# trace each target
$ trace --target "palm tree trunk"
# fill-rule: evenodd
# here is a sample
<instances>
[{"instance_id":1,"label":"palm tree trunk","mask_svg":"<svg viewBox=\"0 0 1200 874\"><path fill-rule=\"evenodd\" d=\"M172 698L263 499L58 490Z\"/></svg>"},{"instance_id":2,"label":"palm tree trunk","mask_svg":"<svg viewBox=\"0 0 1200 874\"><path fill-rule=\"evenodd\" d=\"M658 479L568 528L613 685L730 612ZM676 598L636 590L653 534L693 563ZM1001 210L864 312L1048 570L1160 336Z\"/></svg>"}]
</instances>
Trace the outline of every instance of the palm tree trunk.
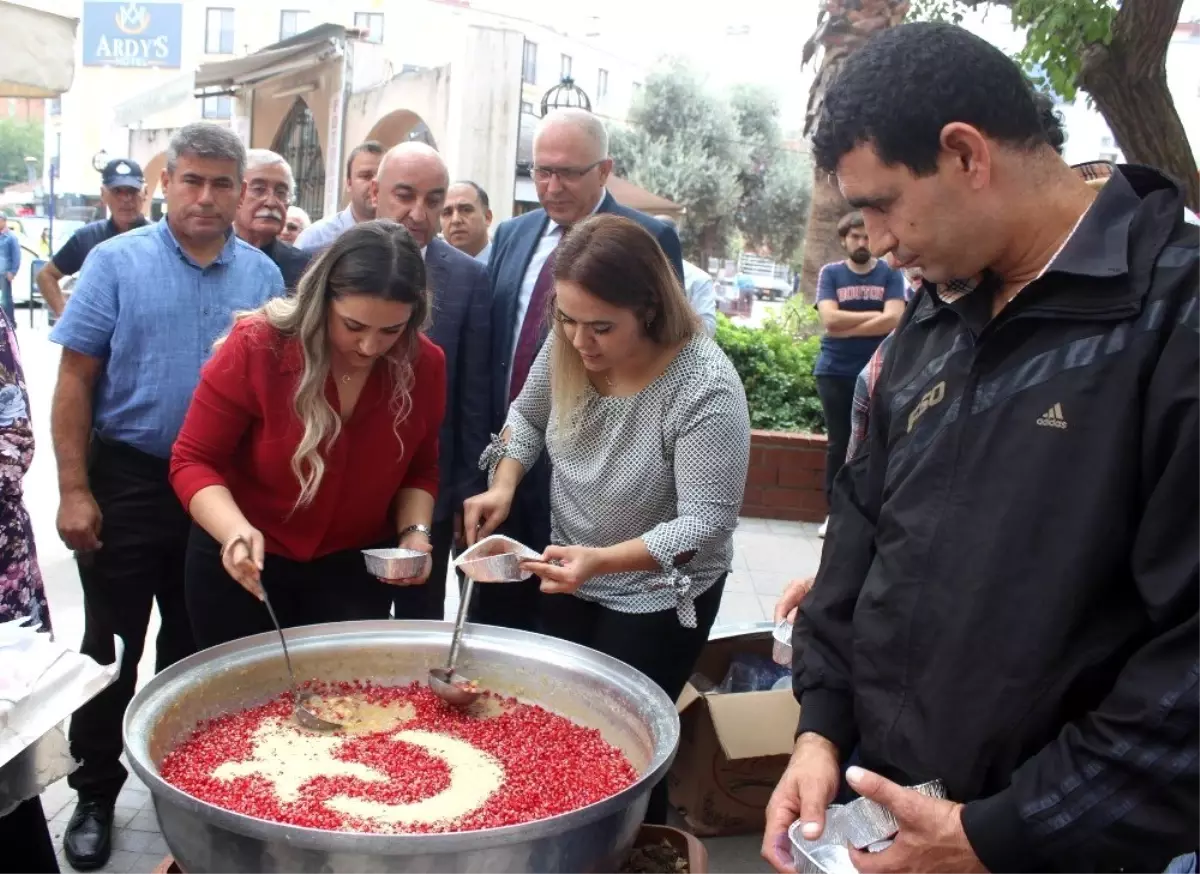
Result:
<instances>
[{"instance_id":1,"label":"palm tree trunk","mask_svg":"<svg viewBox=\"0 0 1200 874\"><path fill-rule=\"evenodd\" d=\"M845 252L836 230L839 220L849 209L832 176L815 170L814 175L810 213L806 227L806 233L803 251L800 291L809 302L815 301L817 281L820 270L824 265L845 258Z\"/></svg>"}]
</instances>

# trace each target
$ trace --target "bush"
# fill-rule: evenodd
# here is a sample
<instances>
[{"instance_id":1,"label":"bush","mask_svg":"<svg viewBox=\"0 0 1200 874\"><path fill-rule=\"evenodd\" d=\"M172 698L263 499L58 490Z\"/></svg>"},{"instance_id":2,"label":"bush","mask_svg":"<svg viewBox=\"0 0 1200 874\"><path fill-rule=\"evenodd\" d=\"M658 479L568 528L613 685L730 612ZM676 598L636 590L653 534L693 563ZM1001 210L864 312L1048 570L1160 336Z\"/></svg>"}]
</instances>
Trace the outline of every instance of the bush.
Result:
<instances>
[{"instance_id":1,"label":"bush","mask_svg":"<svg viewBox=\"0 0 1200 874\"><path fill-rule=\"evenodd\" d=\"M745 386L752 428L765 430L823 432L823 415L812 371L819 349L820 338L814 334L799 340L783 323L770 319L759 329L734 325L729 319L720 314L715 340L734 364ZM805 318L799 310L797 318Z\"/></svg>"}]
</instances>

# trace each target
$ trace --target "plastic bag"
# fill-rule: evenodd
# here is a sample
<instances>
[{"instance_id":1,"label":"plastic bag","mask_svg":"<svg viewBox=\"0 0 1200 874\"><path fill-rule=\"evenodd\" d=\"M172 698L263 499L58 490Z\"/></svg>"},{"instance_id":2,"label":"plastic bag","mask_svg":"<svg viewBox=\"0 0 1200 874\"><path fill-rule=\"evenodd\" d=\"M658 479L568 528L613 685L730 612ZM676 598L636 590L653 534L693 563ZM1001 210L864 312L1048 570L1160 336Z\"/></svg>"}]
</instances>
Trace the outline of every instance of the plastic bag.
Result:
<instances>
[{"instance_id":1,"label":"plastic bag","mask_svg":"<svg viewBox=\"0 0 1200 874\"><path fill-rule=\"evenodd\" d=\"M734 656L724 678L716 691L720 693L737 693L770 690L782 677L790 677L790 671L787 667L776 664L769 658L760 655L748 653L739 653Z\"/></svg>"}]
</instances>

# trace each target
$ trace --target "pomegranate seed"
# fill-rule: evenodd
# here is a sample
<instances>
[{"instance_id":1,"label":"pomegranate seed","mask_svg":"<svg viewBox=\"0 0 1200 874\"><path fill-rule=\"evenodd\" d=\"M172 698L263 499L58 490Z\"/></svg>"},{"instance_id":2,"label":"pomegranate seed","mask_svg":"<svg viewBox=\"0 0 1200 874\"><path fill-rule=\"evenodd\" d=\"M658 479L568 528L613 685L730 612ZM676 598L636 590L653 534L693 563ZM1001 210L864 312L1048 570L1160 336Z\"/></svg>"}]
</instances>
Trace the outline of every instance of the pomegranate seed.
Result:
<instances>
[{"instance_id":1,"label":"pomegranate seed","mask_svg":"<svg viewBox=\"0 0 1200 874\"><path fill-rule=\"evenodd\" d=\"M298 800L281 801L271 781L256 773L223 781L212 774L226 762L243 762L254 758L254 735L270 720L289 720L292 700L286 693L261 706L209 720L164 758L159 770L164 780L202 801L233 811L275 822L336 831L425 833L478 830L548 818L603 800L633 784L639 775L623 754L603 739L598 730L583 727L543 708L487 693L480 701L495 713L485 718L478 709L466 711L450 707L421 683L394 688L359 682L310 685L310 690L324 696L346 695L383 707L405 705L415 714L400 726L366 734L348 735L333 755L339 760L362 764L390 778L381 783L344 775L315 777L302 784ZM455 820L394 824L342 814L325 804L337 795L391 805L410 804L444 793L452 781L449 764L416 745L395 740L394 734L412 730L430 732L462 740L498 761L504 775L501 785L482 805Z\"/></svg>"}]
</instances>

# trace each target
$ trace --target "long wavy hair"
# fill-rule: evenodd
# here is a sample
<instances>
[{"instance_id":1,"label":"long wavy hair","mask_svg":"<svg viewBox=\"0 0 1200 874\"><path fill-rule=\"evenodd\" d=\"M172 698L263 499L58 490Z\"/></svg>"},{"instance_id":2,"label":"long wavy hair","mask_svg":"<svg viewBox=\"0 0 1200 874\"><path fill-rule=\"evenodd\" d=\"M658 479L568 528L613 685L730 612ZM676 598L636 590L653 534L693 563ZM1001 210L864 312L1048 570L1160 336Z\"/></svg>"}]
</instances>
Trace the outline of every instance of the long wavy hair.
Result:
<instances>
[{"instance_id":1,"label":"long wavy hair","mask_svg":"<svg viewBox=\"0 0 1200 874\"><path fill-rule=\"evenodd\" d=\"M701 325L672 266L654 236L639 223L619 215L599 213L574 225L556 251L554 271L555 282L571 281L581 286L590 294L611 305L632 311L641 325L644 336L663 348L684 342L695 335ZM556 426L561 434L572 433L586 396L589 379L578 352L571 343L557 314L556 300L552 299L549 306L555 341L550 353L551 392Z\"/></svg>"},{"instance_id":2,"label":"long wavy hair","mask_svg":"<svg viewBox=\"0 0 1200 874\"><path fill-rule=\"evenodd\" d=\"M419 348L419 335L429 315L425 266L419 247L403 226L390 220L375 220L355 225L341 234L305 271L294 296L274 299L255 311L239 314L238 318L260 316L283 337L299 339L304 364L292 405L303 426L303 435L292 456L290 466L301 488L294 510L310 504L320 487L326 467L322 453L340 436L342 421L324 395L332 360L327 329L332 302L347 296L364 295L412 306L412 315L403 333L385 356L392 382L391 408L394 416L393 427L399 441L399 426L411 412L415 361Z\"/></svg>"}]
</instances>

